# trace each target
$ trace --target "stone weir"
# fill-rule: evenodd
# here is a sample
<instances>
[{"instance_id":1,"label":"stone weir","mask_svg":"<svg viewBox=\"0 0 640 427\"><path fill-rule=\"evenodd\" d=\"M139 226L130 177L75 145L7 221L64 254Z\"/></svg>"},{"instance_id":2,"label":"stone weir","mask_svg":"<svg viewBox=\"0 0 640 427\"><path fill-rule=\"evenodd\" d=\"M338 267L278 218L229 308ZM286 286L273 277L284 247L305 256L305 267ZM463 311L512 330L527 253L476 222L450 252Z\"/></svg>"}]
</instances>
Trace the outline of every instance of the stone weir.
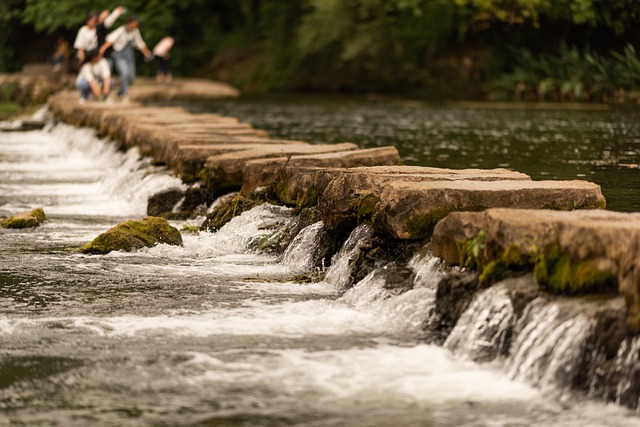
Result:
<instances>
[{"instance_id":1,"label":"stone weir","mask_svg":"<svg viewBox=\"0 0 640 427\"><path fill-rule=\"evenodd\" d=\"M49 99L49 107L58 118L73 125L93 127L125 149L135 146L159 164L165 164L192 187L183 194L167 193L170 202L163 208L154 208L152 215L169 215L177 201L183 199L182 214L187 215L200 203L208 207L215 198L225 194L231 195L210 212L202 228L215 229L254 204L267 202L295 207L301 223L289 230L289 242L304 225L321 219L326 234L334 237L334 245L323 254L323 267L354 228L363 223L371 224L373 232L352 262L358 279L378 268L394 264L403 269L411 255L430 250L453 268L437 286L435 317L428 325L445 340L462 314L487 289L508 289L514 314L511 326L533 316L524 308L546 301L573 299L575 307L588 307L595 338L581 344L578 375L567 379L567 386L597 397L636 407L640 396L640 266L640 215L605 212L605 200L598 185L584 181L535 181L523 173L502 169L471 169L457 170L403 165L395 147L361 149L353 143L321 144L270 138L266 132L234 118L211 114L192 114L181 108L145 106L135 101L177 97L229 97L238 95L232 88L219 84L191 81L166 92L163 86L133 87L130 104L79 103L75 93L62 91ZM583 370L608 371L618 382L595 376L586 379ZM621 358L637 366L624 374L619 373ZM588 315L580 310L570 310L571 316ZM509 338L523 330L510 328ZM280 244L275 247L281 252L286 245Z\"/></svg>"}]
</instances>

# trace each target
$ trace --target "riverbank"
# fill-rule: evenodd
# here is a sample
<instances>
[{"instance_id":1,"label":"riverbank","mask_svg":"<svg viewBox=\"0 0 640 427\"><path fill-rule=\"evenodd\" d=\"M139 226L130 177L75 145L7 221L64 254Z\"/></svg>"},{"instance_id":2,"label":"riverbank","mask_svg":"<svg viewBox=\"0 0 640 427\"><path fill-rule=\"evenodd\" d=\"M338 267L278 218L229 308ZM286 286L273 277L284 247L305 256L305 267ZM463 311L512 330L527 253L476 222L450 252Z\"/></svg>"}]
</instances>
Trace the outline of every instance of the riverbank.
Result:
<instances>
[{"instance_id":1,"label":"riverbank","mask_svg":"<svg viewBox=\"0 0 640 427\"><path fill-rule=\"evenodd\" d=\"M468 336L455 342L493 342L489 356L470 354L471 358L484 360L517 353L522 330L539 322L535 305L557 303L569 308L554 315L553 327L538 332L547 335L585 315L589 330L579 336L565 335L568 354L550 351L529 362L541 366L551 363L571 363L568 375L556 379L560 386L572 388L589 396L637 407L639 382L628 376L638 361L637 328L640 239L637 214L603 215L585 229L582 219L606 205L598 185L583 181L533 181L529 176L508 170L458 170L402 166L394 146L365 151L352 144L324 145L270 139L265 132L226 116L192 114L175 107L160 108L137 105L78 104L74 93L60 93L49 100L50 109L62 120L75 125L91 127L110 137L124 149L136 146L158 163L167 165L193 186L185 192L183 206L209 205L216 197L239 189L240 195L227 202L227 221L242 211L239 197L256 202L268 201L297 208L301 223L297 230L320 219L330 244L316 256L315 266L327 265L335 251L358 224L372 224L371 234L359 240L352 260L352 279L345 286L345 290L372 272L390 277L396 293L408 290L390 264L403 268L412 254L430 247L430 235L456 211L482 211L488 208L558 209L569 212L559 226L544 217L537 227L528 226L531 218L544 211L506 211L506 216L524 218L512 228L473 217L455 228L469 231L463 238L451 233L436 234L459 252L455 256L442 256L451 264L465 264L467 272L452 274L438 285L437 320L424 327L436 330L454 348L453 339L469 321L489 325L500 316L500 329L486 331L489 337L467 329ZM481 318L459 322L463 313L472 316L475 305L499 303L504 305ZM587 251L582 240L564 236L593 235L603 233ZM598 297L558 298L557 293L593 294ZM539 280L545 276L563 279L564 287L548 286L552 281ZM153 96L154 90L130 94L133 100ZM629 239L630 244L615 246L619 233ZM506 292L508 299L486 296L495 292ZM514 238L504 241L496 239L506 233ZM524 274L523 280L503 279ZM560 371L570 365L545 368ZM551 340L550 335L540 336L541 341ZM536 269L536 279L526 274ZM270 242L272 247L287 247ZM604 377L594 372L609 372ZM571 354L575 360L562 359Z\"/></svg>"}]
</instances>

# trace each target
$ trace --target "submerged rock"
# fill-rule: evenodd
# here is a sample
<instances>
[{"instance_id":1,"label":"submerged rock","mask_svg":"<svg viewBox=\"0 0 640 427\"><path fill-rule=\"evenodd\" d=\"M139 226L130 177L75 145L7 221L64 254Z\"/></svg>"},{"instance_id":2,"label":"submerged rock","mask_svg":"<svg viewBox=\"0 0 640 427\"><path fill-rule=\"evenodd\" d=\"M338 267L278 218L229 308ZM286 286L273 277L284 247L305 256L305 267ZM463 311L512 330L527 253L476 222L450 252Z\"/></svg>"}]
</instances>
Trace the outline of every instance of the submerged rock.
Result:
<instances>
[{"instance_id":1,"label":"submerged rock","mask_svg":"<svg viewBox=\"0 0 640 427\"><path fill-rule=\"evenodd\" d=\"M160 243L179 246L182 246L182 238L179 230L169 224L166 219L158 217L147 217L141 220L130 220L122 223L101 234L90 243L84 246L80 252L91 254L105 254L112 251L131 251L145 247L152 247Z\"/></svg>"},{"instance_id":2,"label":"submerged rock","mask_svg":"<svg viewBox=\"0 0 640 427\"><path fill-rule=\"evenodd\" d=\"M0 225L6 228L15 229L32 228L40 226L47 218L42 208L37 208L30 212L26 212L14 215L4 220L0 220Z\"/></svg>"}]
</instances>

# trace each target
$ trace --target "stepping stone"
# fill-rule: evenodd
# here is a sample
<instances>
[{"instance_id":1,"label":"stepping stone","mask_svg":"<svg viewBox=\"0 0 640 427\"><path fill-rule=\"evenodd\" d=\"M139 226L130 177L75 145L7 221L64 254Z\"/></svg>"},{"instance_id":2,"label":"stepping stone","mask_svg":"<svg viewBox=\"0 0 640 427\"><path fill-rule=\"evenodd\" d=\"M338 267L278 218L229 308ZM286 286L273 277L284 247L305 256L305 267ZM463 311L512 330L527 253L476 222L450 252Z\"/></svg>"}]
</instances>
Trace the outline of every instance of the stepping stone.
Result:
<instances>
[{"instance_id":1,"label":"stepping stone","mask_svg":"<svg viewBox=\"0 0 640 427\"><path fill-rule=\"evenodd\" d=\"M510 180L506 181L445 181L423 182L389 182L384 184L378 194L367 199L369 204L375 203L372 214L376 229L387 233L393 237L403 239L422 239L430 236L436 223L452 211L479 211L494 207L506 207L530 209L550 209L563 210L586 209L599 209L605 207L605 200L598 185L584 181L544 181ZM323 194L321 210L325 216L331 217L342 211L344 203L333 193L328 190Z\"/></svg>"},{"instance_id":2,"label":"stepping stone","mask_svg":"<svg viewBox=\"0 0 640 427\"><path fill-rule=\"evenodd\" d=\"M310 167L329 168L343 168L380 165L400 165L399 153L395 147L376 148L342 152L294 156L287 158L273 158L253 160L246 162L241 192L247 196L257 188L274 182L278 176L282 176L284 181L288 183L291 177L297 175L301 169L306 170ZM292 195L282 197L290 203Z\"/></svg>"},{"instance_id":3,"label":"stepping stone","mask_svg":"<svg viewBox=\"0 0 640 427\"><path fill-rule=\"evenodd\" d=\"M267 145L248 150L229 153L218 156L208 157L205 167L206 182L208 187L215 191L232 191L237 190L242 186L246 161L265 158L286 158L290 156L327 153L358 150L358 148L355 144L349 143L341 143L339 144L279 144Z\"/></svg>"},{"instance_id":4,"label":"stepping stone","mask_svg":"<svg viewBox=\"0 0 640 427\"><path fill-rule=\"evenodd\" d=\"M571 294L616 291L623 295L627 304L629 325L636 332L640 332L640 213L623 213L600 210L562 211L510 209L490 209L483 212L460 212L452 213L436 225L431 242L434 255L441 257L449 264L460 264L468 255L465 250L469 241L482 245L481 259L473 260L489 274L488 267L507 269L534 269L537 282L553 292Z\"/></svg>"}]
</instances>

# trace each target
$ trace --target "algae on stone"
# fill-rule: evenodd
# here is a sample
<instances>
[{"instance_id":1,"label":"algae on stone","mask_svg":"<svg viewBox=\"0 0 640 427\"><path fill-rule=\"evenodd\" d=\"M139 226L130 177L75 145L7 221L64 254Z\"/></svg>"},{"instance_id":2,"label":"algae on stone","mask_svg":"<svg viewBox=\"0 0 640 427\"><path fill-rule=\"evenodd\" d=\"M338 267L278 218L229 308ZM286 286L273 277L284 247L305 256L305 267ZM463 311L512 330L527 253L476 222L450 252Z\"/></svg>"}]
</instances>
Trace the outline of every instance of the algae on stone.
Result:
<instances>
[{"instance_id":1,"label":"algae on stone","mask_svg":"<svg viewBox=\"0 0 640 427\"><path fill-rule=\"evenodd\" d=\"M558 251L557 245L553 245L546 253L539 256L534 268L534 272L537 282L555 292L566 294L582 294L592 292L616 292L618 281L618 269L614 262L605 258L596 258L574 261L568 253Z\"/></svg>"},{"instance_id":2,"label":"algae on stone","mask_svg":"<svg viewBox=\"0 0 640 427\"><path fill-rule=\"evenodd\" d=\"M0 222L3 227L13 229L17 229L32 228L37 227L43 223L47 218L42 208L37 208L30 212L26 212L14 215Z\"/></svg>"},{"instance_id":3,"label":"algae on stone","mask_svg":"<svg viewBox=\"0 0 640 427\"><path fill-rule=\"evenodd\" d=\"M104 254L114 251L131 251L145 247L152 247L160 243L182 246L182 238L180 232L169 224L166 219L158 217L147 217L141 220L132 220L126 221L112 228L99 236L81 249L81 252L91 254Z\"/></svg>"}]
</instances>

